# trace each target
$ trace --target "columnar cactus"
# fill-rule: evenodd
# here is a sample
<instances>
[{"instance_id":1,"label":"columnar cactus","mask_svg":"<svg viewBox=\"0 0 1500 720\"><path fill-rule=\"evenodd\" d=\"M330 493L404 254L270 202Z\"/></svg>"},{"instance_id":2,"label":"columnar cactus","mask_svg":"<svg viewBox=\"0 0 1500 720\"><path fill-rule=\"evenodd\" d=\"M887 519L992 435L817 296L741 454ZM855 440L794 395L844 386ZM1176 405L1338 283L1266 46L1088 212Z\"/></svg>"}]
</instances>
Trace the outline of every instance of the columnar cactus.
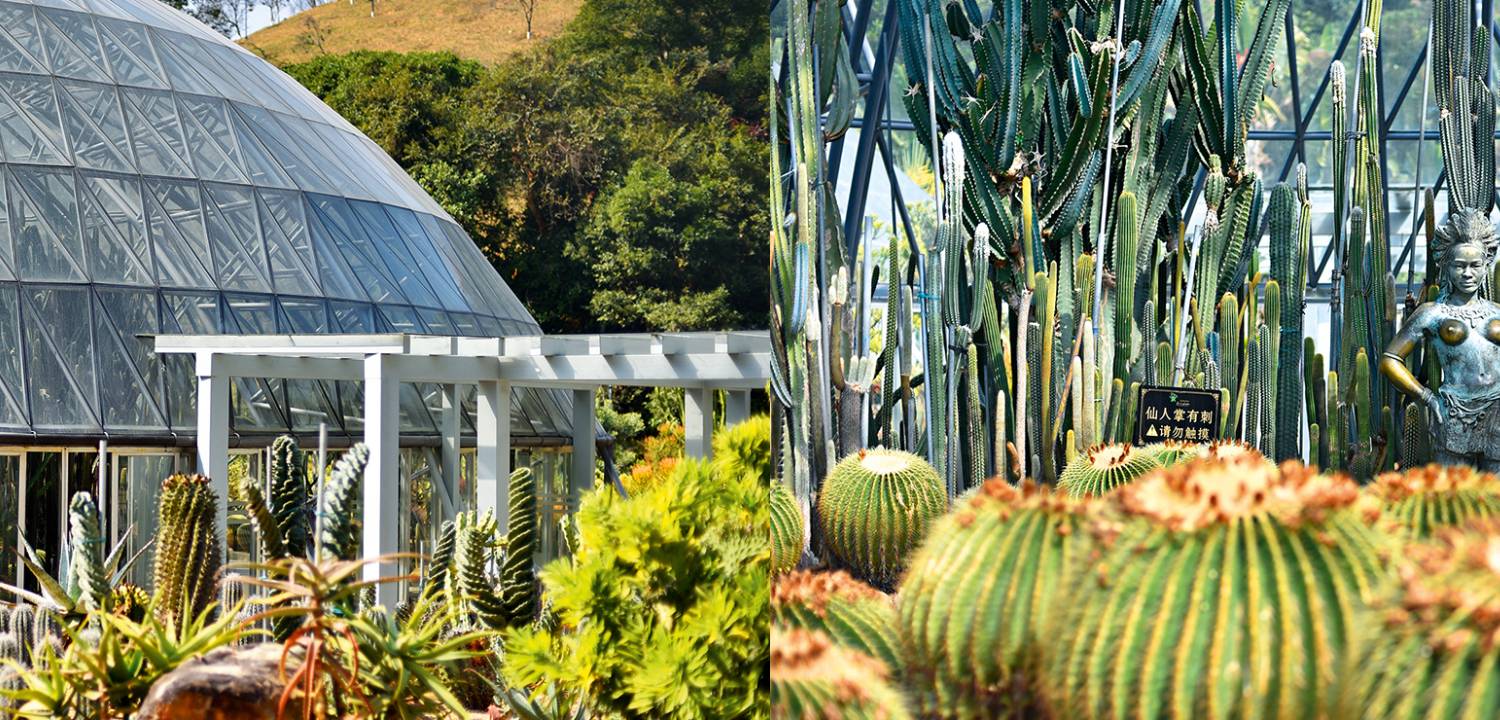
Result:
<instances>
[{"instance_id":1,"label":"columnar cactus","mask_svg":"<svg viewBox=\"0 0 1500 720\"><path fill-rule=\"evenodd\" d=\"M772 585L770 605L772 623L783 627L815 630L827 634L835 643L879 660L894 671L900 668L899 650L900 642L897 632L895 606L890 597L842 572L819 572L797 571L781 576Z\"/></svg>"},{"instance_id":2,"label":"columnar cactus","mask_svg":"<svg viewBox=\"0 0 1500 720\"><path fill-rule=\"evenodd\" d=\"M307 476L305 456L294 438L284 435L275 438L271 446L268 469L269 477L270 508L287 553L297 557L308 557L313 537L313 498L312 487Z\"/></svg>"},{"instance_id":3,"label":"columnar cactus","mask_svg":"<svg viewBox=\"0 0 1500 720\"><path fill-rule=\"evenodd\" d=\"M1500 717L1500 565L1495 561L1496 548L1500 548L1500 521L1486 517L1462 526L1439 529L1431 541L1409 544L1395 557L1397 580L1376 601L1364 620L1369 624L1364 647L1350 670L1342 674L1340 705L1328 716L1369 718L1379 720L1420 717L1435 720Z\"/></svg>"},{"instance_id":4,"label":"columnar cactus","mask_svg":"<svg viewBox=\"0 0 1500 720\"><path fill-rule=\"evenodd\" d=\"M90 494L86 492L78 492L71 498L69 509L69 539L71 547L69 570L79 593L79 600L86 609L108 609L110 588L104 564L103 551L104 540L99 511Z\"/></svg>"},{"instance_id":5,"label":"columnar cactus","mask_svg":"<svg viewBox=\"0 0 1500 720\"><path fill-rule=\"evenodd\" d=\"M1059 478L1058 487L1073 496L1095 497L1104 495L1118 487L1132 482L1146 473L1163 466L1154 453L1124 443L1097 445L1083 452L1065 467Z\"/></svg>"},{"instance_id":6,"label":"columnar cactus","mask_svg":"<svg viewBox=\"0 0 1500 720\"><path fill-rule=\"evenodd\" d=\"M1474 518L1500 515L1500 478L1462 466L1427 465L1398 473L1386 473L1377 477L1369 489L1382 505L1383 517L1389 520L1396 534L1409 538L1427 538L1440 527L1461 525Z\"/></svg>"},{"instance_id":7,"label":"columnar cactus","mask_svg":"<svg viewBox=\"0 0 1500 720\"><path fill-rule=\"evenodd\" d=\"M523 625L532 619L538 605L539 593L533 560L537 550L537 496L534 475L529 467L521 467L511 473L508 487L509 495L507 536L504 559L500 569L501 614L509 626ZM769 477L769 453L765 459L765 468Z\"/></svg>"},{"instance_id":8,"label":"columnar cactus","mask_svg":"<svg viewBox=\"0 0 1500 720\"><path fill-rule=\"evenodd\" d=\"M917 456L898 451L875 449L854 454L840 462L825 481L818 503L819 516L826 546L838 560L858 577L880 588L890 588L904 568L908 554L921 542L931 524L946 508L946 498L941 480L933 468Z\"/></svg>"},{"instance_id":9,"label":"columnar cactus","mask_svg":"<svg viewBox=\"0 0 1500 720\"><path fill-rule=\"evenodd\" d=\"M1358 488L1346 478L1323 476L1292 461L1279 466L1248 454L1236 460L1201 459L1160 471L1118 490L1111 498L1114 515L1090 527L1103 546L1100 561L1078 564L1067 601L1047 634L1052 652L1044 676L1054 712L1067 717L1225 717L1245 715L1315 716L1325 700L1326 686L1349 650L1361 606L1382 575L1377 558L1377 535L1357 510Z\"/></svg>"},{"instance_id":10,"label":"columnar cactus","mask_svg":"<svg viewBox=\"0 0 1500 720\"><path fill-rule=\"evenodd\" d=\"M365 443L356 443L337 460L326 479L318 512L322 520L321 533L318 539L322 559L354 560L359 553L360 541L355 524L356 516L357 495L364 480L364 472L369 460L369 451Z\"/></svg>"},{"instance_id":11,"label":"columnar cactus","mask_svg":"<svg viewBox=\"0 0 1500 720\"><path fill-rule=\"evenodd\" d=\"M798 565L802 551L804 538L802 516L795 499L785 484L780 481L773 481L770 491L771 529L771 574L775 575L790 571Z\"/></svg>"},{"instance_id":12,"label":"columnar cactus","mask_svg":"<svg viewBox=\"0 0 1500 720\"><path fill-rule=\"evenodd\" d=\"M923 714L947 718L987 718L1024 710L1036 699L1032 691L1037 680L1047 618L1069 602L1062 595L1066 568L1086 555L1086 538L1079 528L1091 503L1026 484L1018 490L996 479L988 482L937 524L913 560L898 598L898 615L904 650L902 670Z\"/></svg>"},{"instance_id":13,"label":"columnar cactus","mask_svg":"<svg viewBox=\"0 0 1500 720\"><path fill-rule=\"evenodd\" d=\"M835 720L910 720L904 698L888 681L890 671L879 661L857 652L837 646L824 633L801 629L785 629L772 625L770 642L771 714L772 718Z\"/></svg>"},{"instance_id":14,"label":"columnar cactus","mask_svg":"<svg viewBox=\"0 0 1500 720\"><path fill-rule=\"evenodd\" d=\"M154 593L153 602L158 617L165 623L179 626L197 616L215 600L221 557L218 531L214 520L219 499L210 487L208 478L200 475L172 475L164 481L160 493L157 547L153 577Z\"/></svg>"}]
</instances>

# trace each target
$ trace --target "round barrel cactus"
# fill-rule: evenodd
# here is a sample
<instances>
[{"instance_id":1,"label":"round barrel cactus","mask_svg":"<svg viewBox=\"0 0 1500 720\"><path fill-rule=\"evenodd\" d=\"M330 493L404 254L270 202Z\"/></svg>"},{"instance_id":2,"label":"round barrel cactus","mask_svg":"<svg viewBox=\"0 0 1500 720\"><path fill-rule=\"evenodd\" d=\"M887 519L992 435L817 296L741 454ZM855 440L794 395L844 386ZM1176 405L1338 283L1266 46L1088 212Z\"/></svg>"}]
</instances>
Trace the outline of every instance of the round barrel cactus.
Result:
<instances>
[{"instance_id":1,"label":"round barrel cactus","mask_svg":"<svg viewBox=\"0 0 1500 720\"><path fill-rule=\"evenodd\" d=\"M1240 440L1220 440L1197 446L1196 451L1196 456L1224 460L1233 460L1244 457L1259 459L1265 458L1253 445Z\"/></svg>"},{"instance_id":2,"label":"round barrel cactus","mask_svg":"<svg viewBox=\"0 0 1500 720\"><path fill-rule=\"evenodd\" d=\"M1169 467L1195 458L1204 452L1204 446L1175 440L1167 440L1143 446L1142 451L1156 459L1162 466Z\"/></svg>"},{"instance_id":3,"label":"round barrel cactus","mask_svg":"<svg viewBox=\"0 0 1500 720\"><path fill-rule=\"evenodd\" d=\"M1164 466L1153 454L1127 444L1103 444L1092 447L1080 454L1067 464L1058 479L1058 486L1073 496L1098 497L1116 488L1134 481L1145 473Z\"/></svg>"},{"instance_id":4,"label":"round barrel cactus","mask_svg":"<svg viewBox=\"0 0 1500 720\"><path fill-rule=\"evenodd\" d=\"M931 465L915 455L899 451L875 449L854 454L839 462L826 478L819 498L818 509L825 544L835 558L857 576L883 589L891 587L904 569L907 556L920 544L927 530L946 508L946 496L941 479Z\"/></svg>"},{"instance_id":5,"label":"round barrel cactus","mask_svg":"<svg viewBox=\"0 0 1500 720\"><path fill-rule=\"evenodd\" d=\"M1463 466L1428 465L1399 473L1381 474L1370 487L1370 492L1380 501L1383 515L1393 533L1409 538L1426 538L1439 527L1460 525L1472 518L1500 515L1500 478Z\"/></svg>"},{"instance_id":6,"label":"round barrel cactus","mask_svg":"<svg viewBox=\"0 0 1500 720\"><path fill-rule=\"evenodd\" d=\"M778 481L772 481L770 493L771 527L771 572L773 576L794 569L799 561L803 545L803 525L801 512L794 497L785 484Z\"/></svg>"},{"instance_id":7,"label":"round barrel cactus","mask_svg":"<svg viewBox=\"0 0 1500 720\"><path fill-rule=\"evenodd\" d=\"M1329 683L1348 656L1361 611L1383 574L1379 564L1380 536L1360 514L1358 486L1343 476L1326 476L1292 461L1277 466L1257 455L1244 452L1234 459L1201 458L1157 472L1111 494L1110 507L1089 528L1100 544L1098 560L1079 564L1068 586L1068 598L1046 635L1049 649L1044 678L1049 704L1057 717L1222 718L1245 716L1314 717L1326 703Z\"/></svg>"},{"instance_id":8,"label":"round barrel cactus","mask_svg":"<svg viewBox=\"0 0 1500 720\"><path fill-rule=\"evenodd\" d=\"M1343 673L1345 691L1338 694L1341 705L1332 716L1372 719L1422 718L1429 720L1500 717L1500 518L1475 518L1464 526L1437 528L1429 540L1408 544L1395 558L1397 579L1376 599L1368 616L1364 647L1352 672Z\"/></svg>"},{"instance_id":9,"label":"round barrel cactus","mask_svg":"<svg viewBox=\"0 0 1500 720\"><path fill-rule=\"evenodd\" d=\"M785 629L772 625L770 638L771 718L790 720L910 720L904 699L888 682L889 671L881 662L855 651L838 646L824 633L797 628Z\"/></svg>"},{"instance_id":10,"label":"round barrel cactus","mask_svg":"<svg viewBox=\"0 0 1500 720\"><path fill-rule=\"evenodd\" d=\"M822 631L838 644L877 659L893 670L899 666L899 641L896 631L895 607L890 597L842 572L818 572L798 571L782 576L773 584L770 603L772 622L786 627Z\"/></svg>"},{"instance_id":11,"label":"round barrel cactus","mask_svg":"<svg viewBox=\"0 0 1500 720\"><path fill-rule=\"evenodd\" d=\"M1035 698L1040 634L1045 619L1063 603L1058 591L1066 577L1065 570L1088 544L1080 527L1093 502L1025 484L1019 489L993 478L968 500L938 522L912 561L900 591L897 612L903 647L902 669L921 713L946 718L977 718L1025 716Z\"/></svg>"}]
</instances>

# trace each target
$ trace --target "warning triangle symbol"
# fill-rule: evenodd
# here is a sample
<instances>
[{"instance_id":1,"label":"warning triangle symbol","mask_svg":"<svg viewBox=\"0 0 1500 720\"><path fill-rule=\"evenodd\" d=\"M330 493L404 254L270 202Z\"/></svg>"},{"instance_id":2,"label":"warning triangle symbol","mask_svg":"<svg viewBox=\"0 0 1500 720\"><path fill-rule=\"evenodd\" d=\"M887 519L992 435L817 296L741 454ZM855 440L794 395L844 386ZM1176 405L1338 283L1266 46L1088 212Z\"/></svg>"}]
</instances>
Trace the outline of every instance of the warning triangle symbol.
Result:
<instances>
[{"instance_id":1,"label":"warning triangle symbol","mask_svg":"<svg viewBox=\"0 0 1500 720\"><path fill-rule=\"evenodd\" d=\"M1158 437L1159 434L1154 426L1148 426L1146 433L1146 437Z\"/></svg>"}]
</instances>

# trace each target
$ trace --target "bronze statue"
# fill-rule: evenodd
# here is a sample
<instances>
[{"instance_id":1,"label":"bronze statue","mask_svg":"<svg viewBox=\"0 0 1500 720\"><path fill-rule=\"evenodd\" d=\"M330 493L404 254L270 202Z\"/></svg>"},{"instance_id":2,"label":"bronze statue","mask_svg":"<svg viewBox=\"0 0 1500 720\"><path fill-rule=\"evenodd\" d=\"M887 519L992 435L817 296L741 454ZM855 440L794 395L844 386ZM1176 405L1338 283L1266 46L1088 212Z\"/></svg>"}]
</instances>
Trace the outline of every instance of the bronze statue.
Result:
<instances>
[{"instance_id":1,"label":"bronze statue","mask_svg":"<svg viewBox=\"0 0 1500 720\"><path fill-rule=\"evenodd\" d=\"M1485 213L1461 208L1450 215L1435 237L1430 257L1439 269L1439 294L1434 301L1421 304L1407 319L1381 358L1379 369L1400 390L1425 402L1436 461L1442 464L1468 464L1487 471L1500 471L1500 305L1480 295L1495 259L1497 241L1495 228ZM1433 338L1442 380L1436 392L1422 385L1406 366L1404 359L1426 338Z\"/></svg>"}]
</instances>

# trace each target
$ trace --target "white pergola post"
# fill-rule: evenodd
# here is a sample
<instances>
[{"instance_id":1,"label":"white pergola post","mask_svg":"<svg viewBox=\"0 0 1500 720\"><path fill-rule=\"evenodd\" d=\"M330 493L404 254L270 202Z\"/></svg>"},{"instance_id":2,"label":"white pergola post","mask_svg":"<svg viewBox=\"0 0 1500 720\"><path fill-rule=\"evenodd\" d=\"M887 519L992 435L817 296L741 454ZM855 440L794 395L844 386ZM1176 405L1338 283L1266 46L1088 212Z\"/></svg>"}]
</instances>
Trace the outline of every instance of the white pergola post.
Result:
<instances>
[{"instance_id":1,"label":"white pergola post","mask_svg":"<svg viewBox=\"0 0 1500 720\"><path fill-rule=\"evenodd\" d=\"M231 379L218 368L217 355L211 352L198 352L195 359L197 380L197 445L196 472L209 478L211 487L217 496L215 522L219 532L227 532L228 474L228 446ZM222 536L221 547L227 547Z\"/></svg>"},{"instance_id":2,"label":"white pergola post","mask_svg":"<svg viewBox=\"0 0 1500 720\"><path fill-rule=\"evenodd\" d=\"M714 426L713 390L709 388L685 388L684 401L685 452L689 458L700 459L708 459L711 455L711 442Z\"/></svg>"},{"instance_id":3,"label":"white pergola post","mask_svg":"<svg viewBox=\"0 0 1500 720\"><path fill-rule=\"evenodd\" d=\"M725 426L731 426L742 422L749 418L751 406L751 396L749 390L727 390L726 394L725 413Z\"/></svg>"},{"instance_id":4,"label":"white pergola post","mask_svg":"<svg viewBox=\"0 0 1500 720\"><path fill-rule=\"evenodd\" d=\"M441 516L441 520L451 520L466 502L466 498L461 496L459 484L460 468L460 407L459 385L443 384L441 388L442 411L440 420L441 426L441 475L448 502Z\"/></svg>"},{"instance_id":5,"label":"white pergola post","mask_svg":"<svg viewBox=\"0 0 1500 720\"><path fill-rule=\"evenodd\" d=\"M508 485L511 455L511 410L512 388L510 383L501 381L481 381L479 385L476 414L477 448L476 477L477 507L481 513L487 510L494 512L502 532L508 530Z\"/></svg>"},{"instance_id":6,"label":"white pergola post","mask_svg":"<svg viewBox=\"0 0 1500 720\"><path fill-rule=\"evenodd\" d=\"M586 389L576 389L572 391L571 415L573 444L569 474L569 511L576 510L582 495L594 487L595 453L595 396L597 388L590 387Z\"/></svg>"},{"instance_id":7,"label":"white pergola post","mask_svg":"<svg viewBox=\"0 0 1500 720\"><path fill-rule=\"evenodd\" d=\"M393 372L391 355L378 353L365 356L364 364L364 441L371 452L364 480L363 507L363 540L362 555L366 558L398 552L399 394L400 380ZM365 580L396 576L401 570L395 562L370 563L362 569ZM398 584L391 582L376 585L376 603L392 610L398 605Z\"/></svg>"}]
</instances>

